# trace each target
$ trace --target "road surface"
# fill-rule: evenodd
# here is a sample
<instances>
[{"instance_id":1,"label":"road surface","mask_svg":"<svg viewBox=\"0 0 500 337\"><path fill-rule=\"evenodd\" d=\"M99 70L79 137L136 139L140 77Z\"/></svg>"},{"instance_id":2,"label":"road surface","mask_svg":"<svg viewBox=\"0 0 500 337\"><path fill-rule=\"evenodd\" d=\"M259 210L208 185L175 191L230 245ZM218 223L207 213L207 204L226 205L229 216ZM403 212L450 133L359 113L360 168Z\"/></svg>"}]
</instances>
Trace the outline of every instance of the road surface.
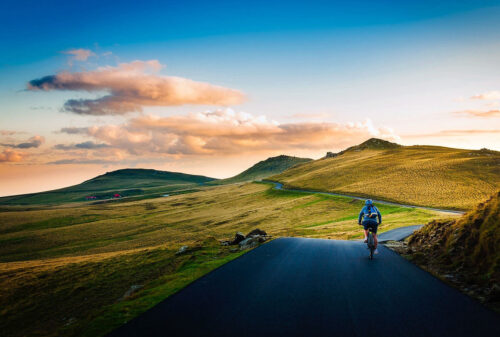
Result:
<instances>
[{"instance_id":1,"label":"road surface","mask_svg":"<svg viewBox=\"0 0 500 337\"><path fill-rule=\"evenodd\" d=\"M447 337L500 336L500 316L490 311L474 300L453 289L385 247L380 247L380 252L373 261L368 260L366 247L362 242L298 238L279 238L259 247L208 274L140 316L111 333L111 337L140 336L201 336L205 337L238 336L337 336L430 337L434 336Z\"/></svg>"},{"instance_id":2,"label":"road surface","mask_svg":"<svg viewBox=\"0 0 500 337\"><path fill-rule=\"evenodd\" d=\"M412 226L407 226L398 228L381 233L378 234L378 240L380 243L390 241L401 241L408 237L412 234L417 230L423 227L423 225L410 225Z\"/></svg>"},{"instance_id":3,"label":"road surface","mask_svg":"<svg viewBox=\"0 0 500 337\"><path fill-rule=\"evenodd\" d=\"M263 182L271 183L275 185L275 189L286 191L295 192L299 192L317 194L329 195L336 196L347 197L358 200L366 200L366 198L349 195L330 192L326 192L310 190L294 189L290 189L284 188L282 183L272 181L264 180ZM397 206L409 208L414 208L423 209L441 212L445 213L458 214L463 214L466 212L455 210L441 209L422 206L418 206L391 202L381 200L371 199L376 203Z\"/></svg>"}]
</instances>

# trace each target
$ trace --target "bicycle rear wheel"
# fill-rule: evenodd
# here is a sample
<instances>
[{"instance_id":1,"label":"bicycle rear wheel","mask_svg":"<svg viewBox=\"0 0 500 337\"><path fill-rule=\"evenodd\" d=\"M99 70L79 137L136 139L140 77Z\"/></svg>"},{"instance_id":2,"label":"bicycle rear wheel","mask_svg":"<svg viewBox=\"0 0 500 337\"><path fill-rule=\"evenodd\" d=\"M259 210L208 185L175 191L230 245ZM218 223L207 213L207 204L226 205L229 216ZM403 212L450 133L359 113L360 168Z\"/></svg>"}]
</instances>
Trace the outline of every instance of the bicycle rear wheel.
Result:
<instances>
[{"instance_id":1,"label":"bicycle rear wheel","mask_svg":"<svg viewBox=\"0 0 500 337\"><path fill-rule=\"evenodd\" d=\"M371 231L368 234L368 238L367 242L370 252L369 258L372 259L373 259L374 252L375 248L375 244L373 235Z\"/></svg>"}]
</instances>

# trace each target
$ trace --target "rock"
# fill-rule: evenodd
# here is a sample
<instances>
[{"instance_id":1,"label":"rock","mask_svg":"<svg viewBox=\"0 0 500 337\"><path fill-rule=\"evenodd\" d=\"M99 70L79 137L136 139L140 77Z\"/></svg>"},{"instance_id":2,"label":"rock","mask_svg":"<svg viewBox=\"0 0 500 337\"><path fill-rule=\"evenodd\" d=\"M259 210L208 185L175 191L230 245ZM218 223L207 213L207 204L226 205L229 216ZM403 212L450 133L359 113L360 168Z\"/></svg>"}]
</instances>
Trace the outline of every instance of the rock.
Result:
<instances>
[{"instance_id":1,"label":"rock","mask_svg":"<svg viewBox=\"0 0 500 337\"><path fill-rule=\"evenodd\" d=\"M252 248L258 245L259 241L259 238L257 237L249 237L239 243L240 249L241 250Z\"/></svg>"},{"instance_id":2,"label":"rock","mask_svg":"<svg viewBox=\"0 0 500 337\"><path fill-rule=\"evenodd\" d=\"M238 248L231 248L230 251L232 253L234 253L238 251Z\"/></svg>"},{"instance_id":3,"label":"rock","mask_svg":"<svg viewBox=\"0 0 500 337\"><path fill-rule=\"evenodd\" d=\"M181 247L180 248L176 253L176 255L180 255L185 253L185 251L186 253L189 247L186 245Z\"/></svg>"},{"instance_id":4,"label":"rock","mask_svg":"<svg viewBox=\"0 0 500 337\"><path fill-rule=\"evenodd\" d=\"M243 233L239 232L238 231L235 235L234 239L230 242L230 244L235 245L235 244L239 244L241 241L245 240L245 237Z\"/></svg>"},{"instance_id":5,"label":"rock","mask_svg":"<svg viewBox=\"0 0 500 337\"><path fill-rule=\"evenodd\" d=\"M253 236L257 236L255 235L262 236L267 236L267 233L264 231L259 229L255 229L253 230L246 235L246 238Z\"/></svg>"}]
</instances>

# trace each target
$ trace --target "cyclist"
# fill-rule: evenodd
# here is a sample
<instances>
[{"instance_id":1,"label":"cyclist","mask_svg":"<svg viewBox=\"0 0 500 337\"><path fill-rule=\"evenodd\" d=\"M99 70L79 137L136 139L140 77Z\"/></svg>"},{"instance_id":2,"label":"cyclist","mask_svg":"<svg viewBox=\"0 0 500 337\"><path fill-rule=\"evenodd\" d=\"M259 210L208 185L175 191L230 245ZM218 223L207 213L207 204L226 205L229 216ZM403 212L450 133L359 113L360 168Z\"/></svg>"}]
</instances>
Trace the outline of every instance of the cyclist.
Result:
<instances>
[{"instance_id":1,"label":"cyclist","mask_svg":"<svg viewBox=\"0 0 500 337\"><path fill-rule=\"evenodd\" d=\"M373 201L371 199L367 199L364 206L359 214L358 221L358 225L363 225L364 229L364 242L367 243L367 240L369 228L372 228L373 238L374 236L375 249L374 253L378 255L377 244L378 246L377 231L378 225L381 224L382 220L381 214L377 208L373 205ZM378 216L378 222L376 221Z\"/></svg>"}]
</instances>

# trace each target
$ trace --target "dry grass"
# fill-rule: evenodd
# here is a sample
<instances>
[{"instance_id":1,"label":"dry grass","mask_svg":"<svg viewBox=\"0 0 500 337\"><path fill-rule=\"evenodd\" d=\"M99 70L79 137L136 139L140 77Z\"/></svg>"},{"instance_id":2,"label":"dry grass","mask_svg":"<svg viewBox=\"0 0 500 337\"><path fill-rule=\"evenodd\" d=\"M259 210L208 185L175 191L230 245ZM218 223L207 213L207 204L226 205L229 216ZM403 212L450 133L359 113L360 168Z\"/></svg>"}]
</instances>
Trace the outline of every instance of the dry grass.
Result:
<instances>
[{"instance_id":1,"label":"dry grass","mask_svg":"<svg viewBox=\"0 0 500 337\"><path fill-rule=\"evenodd\" d=\"M390 149L378 149L350 150L336 157L323 159L301 165L269 179L281 182L287 187L318 190L358 195L417 205L458 209L470 209L500 188L500 152L484 150L476 151L430 146L409 146Z\"/></svg>"},{"instance_id":2,"label":"dry grass","mask_svg":"<svg viewBox=\"0 0 500 337\"><path fill-rule=\"evenodd\" d=\"M451 280L474 296L488 303L500 313L500 190L485 202L481 203L471 211L458 219L443 222L433 221L411 236L408 241L409 245L408 255L414 262L438 275L452 275Z\"/></svg>"},{"instance_id":3,"label":"dry grass","mask_svg":"<svg viewBox=\"0 0 500 337\"><path fill-rule=\"evenodd\" d=\"M246 232L258 227L275 236L302 236L346 239L359 237L361 232L356 222L361 202L350 198L334 197L272 190L270 185L254 183L207 188L200 192L163 198L107 204L25 209L17 207L5 208L0 214L0 286L3 290L0 294L0 330L12 336L98 336L149 308L198 277L239 255L206 238L224 239L233 236L235 231ZM381 230L407 225L420 224L446 215L429 211L380 205L384 220ZM145 286L128 300L117 301L131 286L138 284ZM182 245L197 247L186 255L176 256L175 252Z\"/></svg>"}]
</instances>

